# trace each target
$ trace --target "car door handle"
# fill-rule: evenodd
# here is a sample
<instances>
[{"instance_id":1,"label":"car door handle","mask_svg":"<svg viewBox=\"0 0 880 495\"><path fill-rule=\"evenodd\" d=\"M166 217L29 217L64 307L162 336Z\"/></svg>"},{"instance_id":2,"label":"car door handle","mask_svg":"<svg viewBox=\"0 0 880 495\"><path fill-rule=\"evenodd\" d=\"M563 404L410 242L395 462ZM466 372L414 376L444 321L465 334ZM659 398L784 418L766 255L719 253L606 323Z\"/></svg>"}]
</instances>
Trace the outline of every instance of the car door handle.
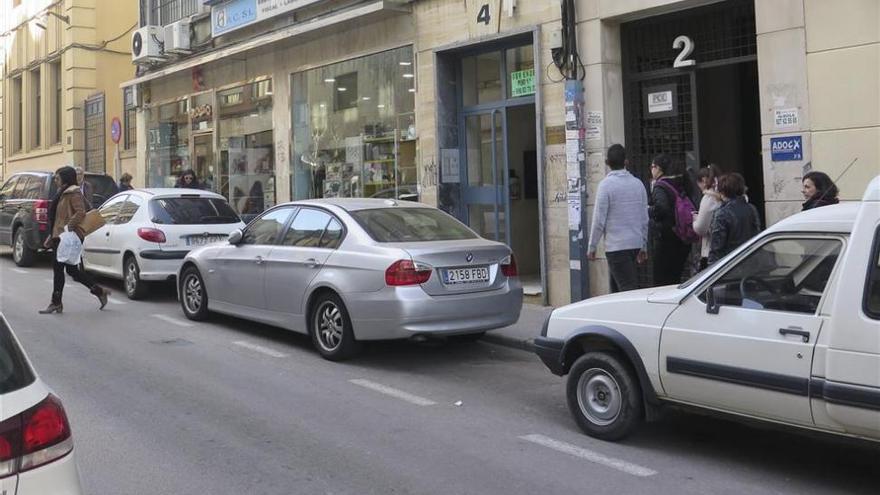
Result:
<instances>
[{"instance_id":1,"label":"car door handle","mask_svg":"<svg viewBox=\"0 0 880 495\"><path fill-rule=\"evenodd\" d=\"M264 261L262 256L257 256L255 259L256 264L261 265L263 262Z\"/></svg>"},{"instance_id":2,"label":"car door handle","mask_svg":"<svg viewBox=\"0 0 880 495\"><path fill-rule=\"evenodd\" d=\"M780 328L779 333L784 336L789 334L793 335L797 335L802 337L804 343L808 343L810 339L810 332L805 331L798 327L791 327L787 328Z\"/></svg>"},{"instance_id":3,"label":"car door handle","mask_svg":"<svg viewBox=\"0 0 880 495\"><path fill-rule=\"evenodd\" d=\"M108 237L110 236L110 232L108 230L106 233L105 231L105 236Z\"/></svg>"},{"instance_id":4,"label":"car door handle","mask_svg":"<svg viewBox=\"0 0 880 495\"><path fill-rule=\"evenodd\" d=\"M317 259L313 258L309 258L305 260L305 264L309 266L310 268L314 268L318 266L319 263Z\"/></svg>"}]
</instances>

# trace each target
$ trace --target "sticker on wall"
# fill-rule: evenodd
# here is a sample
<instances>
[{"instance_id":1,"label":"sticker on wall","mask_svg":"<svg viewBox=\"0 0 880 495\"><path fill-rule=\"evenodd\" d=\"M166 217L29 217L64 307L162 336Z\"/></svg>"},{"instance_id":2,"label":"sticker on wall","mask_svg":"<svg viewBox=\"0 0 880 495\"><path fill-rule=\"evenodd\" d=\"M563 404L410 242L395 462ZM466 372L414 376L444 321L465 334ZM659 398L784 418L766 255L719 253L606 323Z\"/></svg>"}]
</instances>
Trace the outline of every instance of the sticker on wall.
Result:
<instances>
[{"instance_id":1,"label":"sticker on wall","mask_svg":"<svg viewBox=\"0 0 880 495\"><path fill-rule=\"evenodd\" d=\"M460 183L460 160L459 149L441 149L441 181L444 183Z\"/></svg>"},{"instance_id":2,"label":"sticker on wall","mask_svg":"<svg viewBox=\"0 0 880 495\"><path fill-rule=\"evenodd\" d=\"M774 109L774 122L775 128L790 128L799 126L799 113L798 108L789 108L785 109Z\"/></svg>"},{"instance_id":3,"label":"sticker on wall","mask_svg":"<svg viewBox=\"0 0 880 495\"><path fill-rule=\"evenodd\" d=\"M511 73L511 97L522 97L535 94L535 71L532 67L532 69L517 71Z\"/></svg>"},{"instance_id":4,"label":"sticker on wall","mask_svg":"<svg viewBox=\"0 0 880 495\"><path fill-rule=\"evenodd\" d=\"M784 137L771 138L771 161L775 162L786 161L798 161L803 160L803 148L801 136L786 136Z\"/></svg>"},{"instance_id":5,"label":"sticker on wall","mask_svg":"<svg viewBox=\"0 0 880 495\"><path fill-rule=\"evenodd\" d=\"M603 125L603 113L599 111L588 111L587 116L586 139L591 140L599 140L601 137L601 133Z\"/></svg>"}]
</instances>

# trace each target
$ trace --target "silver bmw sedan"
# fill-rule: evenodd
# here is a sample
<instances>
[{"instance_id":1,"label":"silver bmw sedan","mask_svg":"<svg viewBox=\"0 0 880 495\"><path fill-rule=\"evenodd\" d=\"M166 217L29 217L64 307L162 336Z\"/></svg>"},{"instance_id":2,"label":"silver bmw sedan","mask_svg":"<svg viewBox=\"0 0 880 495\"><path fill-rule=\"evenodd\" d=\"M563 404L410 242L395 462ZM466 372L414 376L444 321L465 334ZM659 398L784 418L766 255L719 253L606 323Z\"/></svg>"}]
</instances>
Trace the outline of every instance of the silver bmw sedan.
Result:
<instances>
[{"instance_id":1,"label":"silver bmw sedan","mask_svg":"<svg viewBox=\"0 0 880 495\"><path fill-rule=\"evenodd\" d=\"M343 360L357 353L362 341L437 336L461 336L477 338L487 331L517 322L522 306L522 290L513 253L506 245L483 239L453 217L437 209L419 203L382 199L323 199L287 203L268 210L243 229L232 233L227 241L195 249L186 256L178 275L179 297L184 314L191 320L203 320L212 312L228 314L308 334L321 355L328 360Z\"/></svg>"}]
</instances>

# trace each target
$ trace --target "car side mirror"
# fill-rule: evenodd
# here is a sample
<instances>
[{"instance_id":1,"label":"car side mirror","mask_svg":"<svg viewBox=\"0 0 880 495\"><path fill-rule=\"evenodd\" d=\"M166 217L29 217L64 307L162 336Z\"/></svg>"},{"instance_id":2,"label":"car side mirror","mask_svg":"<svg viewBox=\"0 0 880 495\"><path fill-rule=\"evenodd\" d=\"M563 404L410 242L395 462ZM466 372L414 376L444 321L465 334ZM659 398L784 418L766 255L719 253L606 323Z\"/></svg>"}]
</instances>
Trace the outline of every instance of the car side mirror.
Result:
<instances>
[{"instance_id":1,"label":"car side mirror","mask_svg":"<svg viewBox=\"0 0 880 495\"><path fill-rule=\"evenodd\" d=\"M237 245L241 243L243 239L243 233L241 229L237 229L229 234L228 240L229 244L233 245Z\"/></svg>"},{"instance_id":2,"label":"car side mirror","mask_svg":"<svg viewBox=\"0 0 880 495\"><path fill-rule=\"evenodd\" d=\"M705 291L706 307L706 312L709 314L719 314L720 309L720 305L716 302L716 295L715 291L716 287L710 287Z\"/></svg>"}]
</instances>

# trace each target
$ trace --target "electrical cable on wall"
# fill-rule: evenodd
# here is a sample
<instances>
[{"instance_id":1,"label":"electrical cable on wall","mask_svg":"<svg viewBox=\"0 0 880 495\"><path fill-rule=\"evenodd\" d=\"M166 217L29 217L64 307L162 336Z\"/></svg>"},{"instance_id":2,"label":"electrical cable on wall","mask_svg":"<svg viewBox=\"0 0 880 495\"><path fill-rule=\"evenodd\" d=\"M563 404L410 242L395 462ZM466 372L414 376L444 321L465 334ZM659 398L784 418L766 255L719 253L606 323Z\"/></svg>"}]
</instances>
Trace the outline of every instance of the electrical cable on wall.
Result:
<instances>
[{"instance_id":1,"label":"electrical cable on wall","mask_svg":"<svg viewBox=\"0 0 880 495\"><path fill-rule=\"evenodd\" d=\"M554 48L551 52L553 63L565 79L570 80L578 79L582 81L585 77L585 67L578 53L576 31L576 13L574 0L561 0L562 47L558 48Z\"/></svg>"}]
</instances>

